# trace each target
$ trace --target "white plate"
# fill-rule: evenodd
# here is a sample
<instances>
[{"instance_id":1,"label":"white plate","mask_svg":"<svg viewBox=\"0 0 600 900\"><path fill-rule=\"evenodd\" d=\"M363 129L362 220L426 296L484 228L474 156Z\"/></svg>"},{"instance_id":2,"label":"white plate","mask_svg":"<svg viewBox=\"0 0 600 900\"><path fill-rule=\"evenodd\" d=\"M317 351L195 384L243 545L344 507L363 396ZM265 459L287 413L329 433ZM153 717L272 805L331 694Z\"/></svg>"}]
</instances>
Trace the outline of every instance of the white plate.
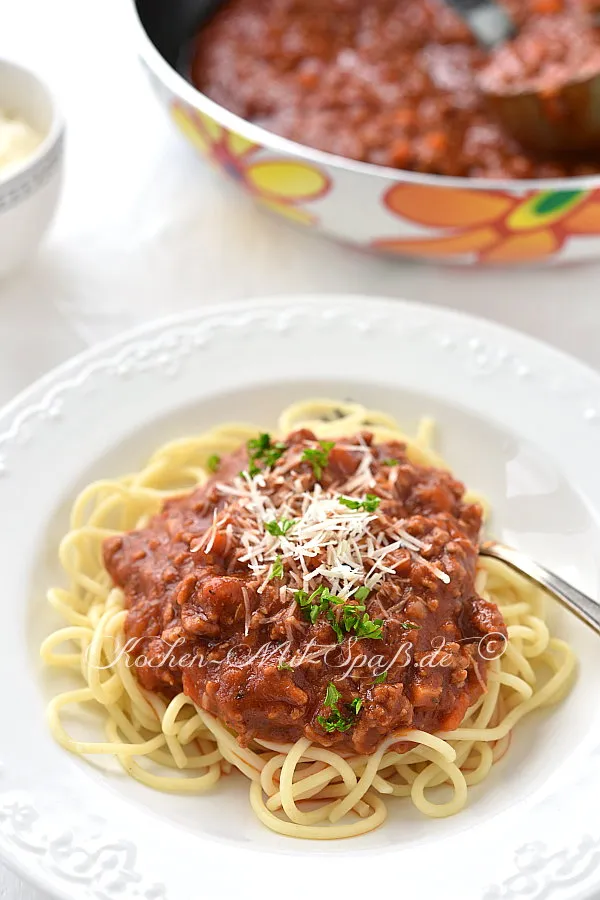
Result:
<instances>
[{"instance_id":1,"label":"white plate","mask_svg":"<svg viewBox=\"0 0 600 900\"><path fill-rule=\"evenodd\" d=\"M467 809L451 820L425 820L404 801L389 802L390 816L382 829L361 838L323 844L291 840L264 830L250 811L245 780L234 776L203 797L159 795L115 772L108 775L56 747L46 729L43 706L57 685L38 663L38 645L55 623L45 604L45 588L57 580L56 543L66 528L68 506L80 487L96 477L121 473L140 464L160 442L238 417L269 427L281 406L306 395L350 396L396 415L409 431L424 412L440 422L440 448L460 477L489 496L495 508L494 530L597 597L600 502L600 376L554 350L498 326L444 310L367 298L276 298L213 309L155 324L84 354L31 387L0 414L0 569L2 580L0 640L0 853L9 864L56 897L132 900L262 897L281 893L287 899L322 891L363 897L374 891L421 898L461 896L461 900L504 900L591 897L600 886L600 641L574 618L553 608L553 630L572 642L582 663L578 684L565 702L519 726L512 747L485 784L472 790Z\"/></svg>"}]
</instances>

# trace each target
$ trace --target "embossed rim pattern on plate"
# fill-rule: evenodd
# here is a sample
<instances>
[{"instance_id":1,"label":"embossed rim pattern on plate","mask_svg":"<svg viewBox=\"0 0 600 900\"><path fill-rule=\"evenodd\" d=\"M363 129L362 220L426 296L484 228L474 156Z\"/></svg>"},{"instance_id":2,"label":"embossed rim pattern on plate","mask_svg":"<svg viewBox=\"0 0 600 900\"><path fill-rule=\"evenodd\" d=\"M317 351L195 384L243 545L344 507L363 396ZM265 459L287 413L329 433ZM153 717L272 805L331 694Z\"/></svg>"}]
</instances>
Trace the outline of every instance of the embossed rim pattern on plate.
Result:
<instances>
[{"instance_id":1,"label":"embossed rim pattern on plate","mask_svg":"<svg viewBox=\"0 0 600 900\"><path fill-rule=\"evenodd\" d=\"M78 430L82 405L99 402L86 391L114 392L115 384L138 385L148 404L148 384L170 384L151 398L157 414L168 409L173 386L193 397L200 386L189 383L189 369L202 369L202 353L243 337L245 346L266 350L277 336L273 355L288 358L291 376L302 374L302 361L290 358L290 347L308 335L323 343L333 333L362 352L343 362L334 354L318 363L319 376L372 381L459 399L475 411L493 411L497 420L546 445L600 520L600 478L589 468L600 452L600 377L583 365L538 342L497 325L444 309L364 297L282 297L212 308L149 325L86 352L36 383L0 412L0 523L20 497L23 516L35 509L23 490L23 477L34 459L42 469L48 454L55 464L42 499L52 506L55 488L69 470L69 460L59 460L57 448ZM208 853L216 871L226 869L231 849L165 825L160 836L162 854L156 854L156 817L63 766L64 752L50 746L39 775L29 765L27 739L40 733L40 723L33 714L0 750L0 853L11 866L59 898L158 900L181 896L194 867L184 877L170 864L179 849L185 859ZM558 779L553 788L531 798L521 818L508 814L486 822L486 833L498 857L493 877L475 856L461 893L465 900L541 900L545 898L584 900L600 887L600 824L585 809L585 799L600 796L600 731L595 730L578 749L581 766ZM277 851L241 850L235 861L245 875L245 897L259 897L266 870L285 878L287 860L310 857L311 883L325 883L332 864L324 848L285 843ZM412 874L403 875L403 888L428 899L454 877L453 847L461 845L459 834L446 842L448 848L418 847L409 850ZM0 636L0 662L9 652L24 682L17 695L5 681L2 702L9 716L25 708L39 712L39 693L16 615ZM369 866L346 867L338 885L358 892L373 889ZM222 373L204 394L245 384L247 374ZM95 434L84 435L81 450L84 462L100 452ZM115 430L104 447L116 440L130 413L115 406ZM11 555L28 556L16 521ZM257 383L270 379L269 358L255 363ZM531 418L534 410L560 412L560 430L554 420ZM339 860L361 858L360 848L349 841ZM437 376L410 363L438 359ZM287 880L286 897L303 896L304 887ZM83 810L77 790L88 784L90 809ZM561 825L571 816L578 827L566 835ZM431 866L431 853L442 854L444 865ZM552 822L555 808L561 808L561 822ZM6 555L9 591L12 572ZM520 401L515 412L515 389Z\"/></svg>"}]
</instances>

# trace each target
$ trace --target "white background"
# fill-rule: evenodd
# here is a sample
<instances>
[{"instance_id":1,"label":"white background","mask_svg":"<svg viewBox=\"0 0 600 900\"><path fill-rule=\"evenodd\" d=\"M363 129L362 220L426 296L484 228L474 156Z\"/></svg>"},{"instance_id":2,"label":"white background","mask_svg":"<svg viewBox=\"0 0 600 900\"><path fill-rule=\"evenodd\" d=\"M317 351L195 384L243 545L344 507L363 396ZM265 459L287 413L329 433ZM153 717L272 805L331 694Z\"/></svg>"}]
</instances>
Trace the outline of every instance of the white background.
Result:
<instances>
[{"instance_id":1,"label":"white background","mask_svg":"<svg viewBox=\"0 0 600 900\"><path fill-rule=\"evenodd\" d=\"M0 405L47 370L91 344L148 319L210 303L288 292L352 292L403 297L454 307L508 324L544 339L600 368L600 263L571 268L512 271L476 271L388 261L343 249L256 210L249 200L202 165L170 125L146 83L136 57L135 34L129 0L0 0L0 54L36 67L52 84L68 123L68 148L64 197L54 229L38 257L26 269L0 285ZM41 900L43 896L0 867L0 899Z\"/></svg>"}]
</instances>

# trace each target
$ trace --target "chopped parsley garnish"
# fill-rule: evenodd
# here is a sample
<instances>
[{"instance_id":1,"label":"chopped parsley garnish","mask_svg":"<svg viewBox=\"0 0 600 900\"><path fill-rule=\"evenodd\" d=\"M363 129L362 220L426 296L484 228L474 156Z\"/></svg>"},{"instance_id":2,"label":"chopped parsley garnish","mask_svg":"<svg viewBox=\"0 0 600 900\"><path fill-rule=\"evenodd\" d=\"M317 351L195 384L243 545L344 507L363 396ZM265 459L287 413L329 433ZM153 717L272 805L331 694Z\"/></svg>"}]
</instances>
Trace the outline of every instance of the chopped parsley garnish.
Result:
<instances>
[{"instance_id":1,"label":"chopped parsley garnish","mask_svg":"<svg viewBox=\"0 0 600 900\"><path fill-rule=\"evenodd\" d=\"M284 573L283 561L281 556L277 555L272 565L270 574L268 579L282 578Z\"/></svg>"},{"instance_id":2,"label":"chopped parsley garnish","mask_svg":"<svg viewBox=\"0 0 600 900\"><path fill-rule=\"evenodd\" d=\"M386 466L392 467L398 465L399 465L399 460L393 458L389 458L382 461L382 464Z\"/></svg>"},{"instance_id":3,"label":"chopped parsley garnish","mask_svg":"<svg viewBox=\"0 0 600 900\"><path fill-rule=\"evenodd\" d=\"M329 682L328 684L326 693L324 701L324 706L334 708L342 695L333 683Z\"/></svg>"},{"instance_id":4,"label":"chopped parsley garnish","mask_svg":"<svg viewBox=\"0 0 600 900\"><path fill-rule=\"evenodd\" d=\"M386 670L374 678L374 684L381 684L383 683L387 680L388 676L388 671Z\"/></svg>"},{"instance_id":5,"label":"chopped parsley garnish","mask_svg":"<svg viewBox=\"0 0 600 900\"><path fill-rule=\"evenodd\" d=\"M247 471L249 476L252 477L258 474L262 468L269 468L273 466L281 456L286 449L285 443L281 442L272 443L270 434L266 433L261 433L258 438L250 439L247 443L247 449L249 458L249 462ZM262 467L258 465L262 462Z\"/></svg>"},{"instance_id":6,"label":"chopped parsley garnish","mask_svg":"<svg viewBox=\"0 0 600 900\"><path fill-rule=\"evenodd\" d=\"M309 462L312 468L316 479L320 480L323 473L323 469L328 465L329 454L335 445L335 442L319 441L320 448L308 448L304 450L301 457L301 461Z\"/></svg>"},{"instance_id":7,"label":"chopped parsley garnish","mask_svg":"<svg viewBox=\"0 0 600 900\"><path fill-rule=\"evenodd\" d=\"M381 499L375 495L371 494L367 494L365 499L362 503L363 509L367 512L372 512L376 511L380 504Z\"/></svg>"},{"instance_id":8,"label":"chopped parsley garnish","mask_svg":"<svg viewBox=\"0 0 600 900\"><path fill-rule=\"evenodd\" d=\"M346 719L336 710L331 713L328 717L321 716L317 716L317 721L326 732L331 733L335 731L345 732L351 728L354 723L352 719Z\"/></svg>"},{"instance_id":9,"label":"chopped parsley garnish","mask_svg":"<svg viewBox=\"0 0 600 900\"><path fill-rule=\"evenodd\" d=\"M411 622L406 622L400 623L400 627L404 629L405 630L418 630L422 627L421 626Z\"/></svg>"},{"instance_id":10,"label":"chopped parsley garnish","mask_svg":"<svg viewBox=\"0 0 600 900\"><path fill-rule=\"evenodd\" d=\"M301 590L294 592L294 598L302 609L306 618L313 624L315 624L321 612L327 611L332 600L333 595L331 595L328 588L322 585L309 595L306 591ZM334 601L338 601L338 598L333 598Z\"/></svg>"},{"instance_id":11,"label":"chopped parsley garnish","mask_svg":"<svg viewBox=\"0 0 600 900\"><path fill-rule=\"evenodd\" d=\"M273 520L265 523L265 530L274 536L284 536L297 524L296 520L283 518L280 522Z\"/></svg>"},{"instance_id":12,"label":"chopped parsley garnish","mask_svg":"<svg viewBox=\"0 0 600 900\"><path fill-rule=\"evenodd\" d=\"M309 596L307 592L303 590L299 590L294 592L294 598L301 608L304 609L310 605L312 601Z\"/></svg>"},{"instance_id":13,"label":"chopped parsley garnish","mask_svg":"<svg viewBox=\"0 0 600 900\"><path fill-rule=\"evenodd\" d=\"M318 605L311 605L309 612L309 617L311 624L315 625L319 614L321 610Z\"/></svg>"},{"instance_id":14,"label":"chopped parsley garnish","mask_svg":"<svg viewBox=\"0 0 600 900\"><path fill-rule=\"evenodd\" d=\"M339 644L343 641L345 635L352 634L359 638L382 639L383 635L382 630L383 623L381 619L371 620L363 604L347 603L344 599L332 594L326 586L322 585L310 594L302 590L294 592L294 598L303 611L305 618L314 625L323 612L335 633ZM341 606L341 614L338 616L332 606Z\"/></svg>"},{"instance_id":15,"label":"chopped parsley garnish","mask_svg":"<svg viewBox=\"0 0 600 900\"><path fill-rule=\"evenodd\" d=\"M342 620L345 631L349 633L356 630L359 626L366 608L363 604L346 604L342 610Z\"/></svg>"},{"instance_id":16,"label":"chopped parsley garnish","mask_svg":"<svg viewBox=\"0 0 600 900\"><path fill-rule=\"evenodd\" d=\"M361 586L355 593L355 598L360 601L365 600L368 596L371 590L365 586Z\"/></svg>"},{"instance_id":17,"label":"chopped parsley garnish","mask_svg":"<svg viewBox=\"0 0 600 900\"><path fill-rule=\"evenodd\" d=\"M220 465L221 460L220 456L216 454L213 454L207 459L206 464L207 468L213 473L217 471Z\"/></svg>"},{"instance_id":18,"label":"chopped parsley garnish","mask_svg":"<svg viewBox=\"0 0 600 900\"><path fill-rule=\"evenodd\" d=\"M350 703L345 704L349 714L345 716L340 712L337 704L341 697L340 692L333 683L329 681L324 701L324 706L330 710L329 716L318 716L317 721L326 732L331 733L335 731L345 732L351 728L355 723L356 718L363 704L363 700L359 697L354 698Z\"/></svg>"},{"instance_id":19,"label":"chopped parsley garnish","mask_svg":"<svg viewBox=\"0 0 600 900\"><path fill-rule=\"evenodd\" d=\"M278 670L281 671L294 671L293 667L286 662L284 661L280 661L277 666Z\"/></svg>"},{"instance_id":20,"label":"chopped parsley garnish","mask_svg":"<svg viewBox=\"0 0 600 900\"><path fill-rule=\"evenodd\" d=\"M355 627L355 633L358 638L381 639L383 638L382 628L383 624L381 619L370 620L369 614L365 613L360 621Z\"/></svg>"},{"instance_id":21,"label":"chopped parsley garnish","mask_svg":"<svg viewBox=\"0 0 600 900\"><path fill-rule=\"evenodd\" d=\"M340 496L339 503L354 511L375 512L379 506L381 501L380 498L372 494L367 494L365 498L361 500L344 496Z\"/></svg>"},{"instance_id":22,"label":"chopped parsley garnish","mask_svg":"<svg viewBox=\"0 0 600 900\"><path fill-rule=\"evenodd\" d=\"M321 585L309 595L305 590L299 590L294 592L294 598L303 609L308 607L325 592L328 599L330 595L329 590L323 585Z\"/></svg>"},{"instance_id":23,"label":"chopped parsley garnish","mask_svg":"<svg viewBox=\"0 0 600 900\"><path fill-rule=\"evenodd\" d=\"M330 611L327 617L328 621L336 636L338 644L344 640L344 633L342 629L336 619L334 614Z\"/></svg>"}]
</instances>

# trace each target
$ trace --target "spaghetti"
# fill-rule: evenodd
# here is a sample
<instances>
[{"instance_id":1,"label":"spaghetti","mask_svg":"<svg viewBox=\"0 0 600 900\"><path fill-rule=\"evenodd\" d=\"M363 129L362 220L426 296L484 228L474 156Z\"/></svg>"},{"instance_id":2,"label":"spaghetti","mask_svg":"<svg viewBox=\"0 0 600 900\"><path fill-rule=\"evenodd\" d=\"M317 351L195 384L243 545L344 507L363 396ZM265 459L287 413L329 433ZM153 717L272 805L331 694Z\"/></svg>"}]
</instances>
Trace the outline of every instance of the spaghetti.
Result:
<instances>
[{"instance_id":1,"label":"spaghetti","mask_svg":"<svg viewBox=\"0 0 600 900\"><path fill-rule=\"evenodd\" d=\"M236 768L250 780L250 804L263 825L281 834L302 838L334 839L367 833L386 820L386 796L408 797L422 814L433 817L451 816L465 807L469 787L483 781L507 749L514 725L535 709L558 702L569 687L577 663L567 643L550 635L543 614L544 597L534 586L492 559L479 559L475 588L478 594L499 606L509 637L503 654L488 661L485 688L456 728L436 733L414 729L388 735L371 754L324 747L304 736L289 744L255 738L244 748L232 729L181 691L172 696L142 687L131 663L125 629L128 612L123 591L115 587L102 559L105 540L146 524L168 498L196 488L208 481L213 457L232 452L257 434L255 428L231 423L197 437L176 441L159 449L141 471L117 480L96 482L83 491L72 509L71 529L60 545L60 560L71 586L49 590L48 601L68 624L45 639L40 654L47 665L80 673L84 686L57 695L49 705L48 718L55 740L77 755L113 755L129 775L149 787L165 792L203 793ZM417 464L447 468L431 448L434 424L424 419L414 440L401 433L393 418L352 403L313 399L287 408L279 418L278 433L283 436L299 428L309 428L322 440L333 440L368 428L377 442L398 441L406 445L408 457ZM97 742L75 740L60 720L63 709L92 703L103 712L106 741Z\"/></svg>"}]
</instances>

